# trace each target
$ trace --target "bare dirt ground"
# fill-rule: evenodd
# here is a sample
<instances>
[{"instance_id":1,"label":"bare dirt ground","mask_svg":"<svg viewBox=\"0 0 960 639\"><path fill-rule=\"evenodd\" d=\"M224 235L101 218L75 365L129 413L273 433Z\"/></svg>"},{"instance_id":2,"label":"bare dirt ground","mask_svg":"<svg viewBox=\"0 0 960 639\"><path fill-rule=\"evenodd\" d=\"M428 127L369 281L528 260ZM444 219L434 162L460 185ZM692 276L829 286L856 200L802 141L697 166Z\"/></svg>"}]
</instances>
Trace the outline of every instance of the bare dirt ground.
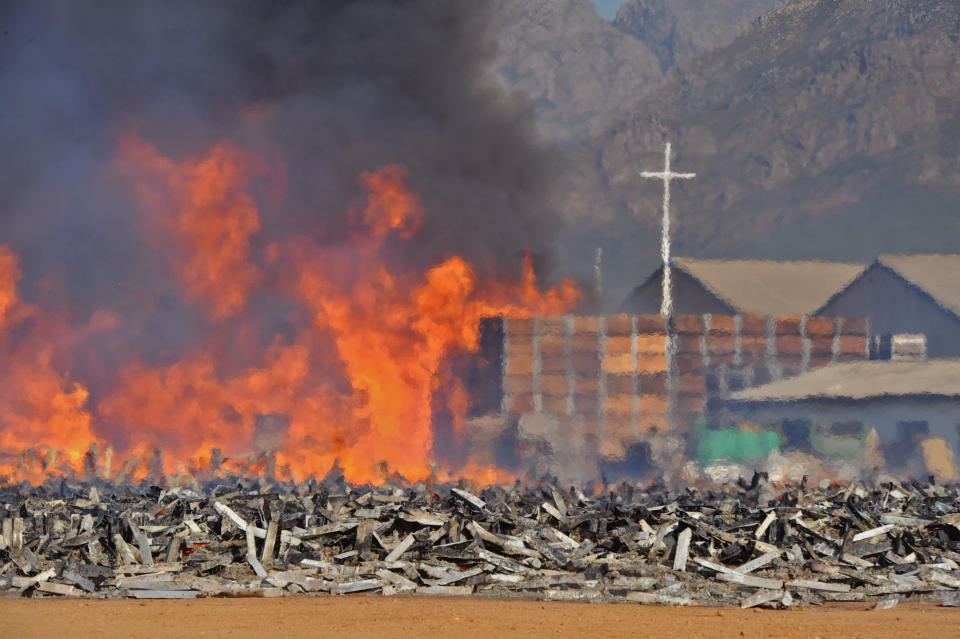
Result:
<instances>
[{"instance_id":1,"label":"bare dirt ground","mask_svg":"<svg viewBox=\"0 0 960 639\"><path fill-rule=\"evenodd\" d=\"M619 604L551 603L523 600L350 596L272 599L212 599L189 601L0 600L0 635L11 638L50 637L100 638L105 637L207 638L344 637L359 639L371 637L404 637L478 639L561 637L654 637L664 639L767 637L786 638L847 638L960 637L960 609L921 604L903 604L891 610L873 611L862 605L830 606L782 611L695 607L677 608Z\"/></svg>"}]
</instances>

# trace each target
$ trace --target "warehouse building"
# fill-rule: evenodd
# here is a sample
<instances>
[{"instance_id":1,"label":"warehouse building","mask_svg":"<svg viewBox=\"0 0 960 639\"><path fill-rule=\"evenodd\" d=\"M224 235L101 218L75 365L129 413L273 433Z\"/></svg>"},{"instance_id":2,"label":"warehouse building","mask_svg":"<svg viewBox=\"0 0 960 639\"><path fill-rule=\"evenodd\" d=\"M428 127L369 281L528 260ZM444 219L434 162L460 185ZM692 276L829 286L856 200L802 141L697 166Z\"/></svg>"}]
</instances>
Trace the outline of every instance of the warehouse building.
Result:
<instances>
[{"instance_id":1,"label":"warehouse building","mask_svg":"<svg viewBox=\"0 0 960 639\"><path fill-rule=\"evenodd\" d=\"M836 364L797 376L733 393L727 402L730 409L745 421L777 429L781 433L784 446L807 450L822 455L859 457L869 431L877 431L880 447L880 458L888 470L914 472L937 465L937 460L923 459L935 453L944 458L939 465L950 467L954 462L952 451L960 445L960 359L932 359L934 360L865 361Z\"/></svg>"},{"instance_id":2,"label":"warehouse building","mask_svg":"<svg viewBox=\"0 0 960 639\"><path fill-rule=\"evenodd\" d=\"M715 260L676 258L671 263L675 314L752 314L777 317L796 316L838 318L866 318L871 336L871 359L894 359L900 353L909 356L960 357L960 255L883 255L870 264L813 261ZM663 270L662 266L636 288L620 307L626 313L658 313L661 305Z\"/></svg>"},{"instance_id":3,"label":"warehouse building","mask_svg":"<svg viewBox=\"0 0 960 639\"><path fill-rule=\"evenodd\" d=\"M880 257L847 285L832 295L827 302L815 310L814 314L827 317L868 317L873 342L871 356L876 359L888 359L896 354L898 343L919 342L926 355L933 358L960 357L960 255L885 255Z\"/></svg>"},{"instance_id":4,"label":"warehouse building","mask_svg":"<svg viewBox=\"0 0 960 639\"><path fill-rule=\"evenodd\" d=\"M679 315L708 313L729 315L748 314L767 316L794 316L811 315L852 282L868 267L864 264L813 261L727 260L698 259L680 257L672 260L671 277L675 313ZM655 314L660 312L662 291L663 267L660 267L629 295L621 307L621 312L633 314Z\"/></svg>"}]
</instances>

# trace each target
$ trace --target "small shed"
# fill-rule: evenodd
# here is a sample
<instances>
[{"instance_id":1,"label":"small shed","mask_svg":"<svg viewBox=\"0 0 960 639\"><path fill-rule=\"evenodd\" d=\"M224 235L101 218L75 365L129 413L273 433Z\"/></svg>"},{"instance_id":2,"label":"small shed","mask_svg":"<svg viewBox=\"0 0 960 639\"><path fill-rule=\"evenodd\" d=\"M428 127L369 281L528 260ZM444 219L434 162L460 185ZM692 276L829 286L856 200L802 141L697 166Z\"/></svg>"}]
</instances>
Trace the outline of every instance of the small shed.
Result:
<instances>
[{"instance_id":1,"label":"small shed","mask_svg":"<svg viewBox=\"0 0 960 639\"><path fill-rule=\"evenodd\" d=\"M794 377L743 390L731 395L727 407L743 420L776 427L781 431L785 447L794 447L828 455L856 455L870 430L875 430L879 438L880 449L890 469L906 468L912 459L918 457L923 440L937 439L953 450L960 444L960 359L936 359L923 361L898 361L880 360L835 364Z\"/></svg>"}]
</instances>

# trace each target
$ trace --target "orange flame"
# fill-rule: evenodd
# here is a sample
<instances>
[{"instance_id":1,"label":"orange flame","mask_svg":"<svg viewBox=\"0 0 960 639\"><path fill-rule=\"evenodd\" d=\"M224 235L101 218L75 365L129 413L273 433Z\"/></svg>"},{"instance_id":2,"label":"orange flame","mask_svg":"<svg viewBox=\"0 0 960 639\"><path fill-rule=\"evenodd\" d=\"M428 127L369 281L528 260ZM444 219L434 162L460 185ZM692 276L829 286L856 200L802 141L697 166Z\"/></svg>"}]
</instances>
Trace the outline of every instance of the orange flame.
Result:
<instances>
[{"instance_id":1,"label":"orange flame","mask_svg":"<svg viewBox=\"0 0 960 639\"><path fill-rule=\"evenodd\" d=\"M17 284L21 276L16 256L7 246L0 246L0 330L8 325L11 313L20 302Z\"/></svg>"},{"instance_id":2,"label":"orange flame","mask_svg":"<svg viewBox=\"0 0 960 639\"><path fill-rule=\"evenodd\" d=\"M426 216L418 197L406 186L407 170L396 164L359 176L366 201L347 215L356 225L349 246L330 248L301 237L270 245L264 267L253 262L251 244L259 228L259 211L248 189L254 159L225 142L204 156L177 163L133 135L122 138L117 159L151 225L171 235L175 248L170 257L187 301L206 306L211 323L229 317L238 319L217 329L228 332L194 348L174 364L158 367L132 361L120 371L118 384L98 404L99 428L108 442L120 431L130 440L129 459L118 472L141 478L150 476L158 464L169 475L183 471L216 472L214 466L259 473L270 467L279 475L301 478L325 474L338 462L348 481L378 482L395 472L411 480L454 476L485 481L510 479L509 472L473 464L457 469L438 468L434 459L433 403L439 391L462 438L470 399L458 381L443 373L443 361L449 354L477 349L481 318L498 315L526 316L567 313L580 296L571 281L544 292L538 290L531 260L527 257L519 282L480 281L471 265L456 255L423 272L401 270L387 261L382 251L388 238L409 239L421 228ZM265 281L275 282L313 318L291 339L279 339L265 348L249 337L258 318L244 316L250 295ZM239 368L222 365L223 341L245 352L247 364ZM86 394L68 395L60 402L76 412L84 405ZM50 435L51 444L82 451L87 444ZM226 459L213 461L210 450L219 449Z\"/></svg>"},{"instance_id":3,"label":"orange flame","mask_svg":"<svg viewBox=\"0 0 960 639\"><path fill-rule=\"evenodd\" d=\"M401 183L402 170L392 165L373 175L364 175L363 184L369 191L364 217L369 229L363 259L355 263L332 251L316 251L312 258L302 254L298 294L314 314L316 329L331 332L352 388L354 439L343 462L348 479L369 479L377 462L386 461L390 468L411 479L423 479L430 474L433 440L431 399L433 386L444 356L453 351L476 351L481 318L502 314L561 313L572 307L579 295L572 282L543 294L536 289L528 259L526 277L519 285L480 285L472 267L460 257L451 257L425 274L394 273L376 254L388 229L402 234L419 223L422 210L416 197ZM463 401L452 401L455 421L462 423L466 407ZM341 277L346 269L354 271L348 279ZM463 400L455 391L453 398Z\"/></svg>"},{"instance_id":4,"label":"orange flame","mask_svg":"<svg viewBox=\"0 0 960 639\"><path fill-rule=\"evenodd\" d=\"M51 321L21 300L18 289L21 274L16 256L9 247L0 247L0 477L7 475L19 480L38 481L44 474L64 471L81 472L84 453L91 444L98 441L92 427L92 417L87 408L88 391L83 385L71 382L67 377L58 373L54 364L54 342L49 339ZM24 465L22 451L35 448L39 444L46 444L65 454L65 458L51 450L39 455L39 465ZM12 336L13 328L18 328L18 336ZM58 457L62 457L60 465L55 462Z\"/></svg>"},{"instance_id":5,"label":"orange flame","mask_svg":"<svg viewBox=\"0 0 960 639\"><path fill-rule=\"evenodd\" d=\"M147 213L152 226L171 234L177 250L177 274L189 300L206 303L212 320L234 316L245 306L248 296L261 280L261 271L250 259L250 239L259 231L260 221L256 204L246 189L252 162L246 155L228 143L219 144L204 158L189 159L180 165L158 153L155 147L130 134L122 136L118 151L118 162L122 174L132 179L138 200ZM163 246L166 240L158 238Z\"/></svg>"}]
</instances>

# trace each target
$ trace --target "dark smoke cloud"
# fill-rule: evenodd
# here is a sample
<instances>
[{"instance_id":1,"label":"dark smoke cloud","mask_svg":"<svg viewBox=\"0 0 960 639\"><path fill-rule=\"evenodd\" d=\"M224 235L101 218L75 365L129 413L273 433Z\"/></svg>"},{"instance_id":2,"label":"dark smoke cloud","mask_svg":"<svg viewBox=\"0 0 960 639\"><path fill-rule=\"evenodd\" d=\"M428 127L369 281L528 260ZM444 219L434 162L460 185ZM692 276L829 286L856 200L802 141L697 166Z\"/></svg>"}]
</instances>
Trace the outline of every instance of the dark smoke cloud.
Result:
<instances>
[{"instance_id":1,"label":"dark smoke cloud","mask_svg":"<svg viewBox=\"0 0 960 639\"><path fill-rule=\"evenodd\" d=\"M78 2L4 2L0 8L0 242L11 243L23 258L26 296L38 299L45 295L87 312L103 307L121 314L132 337L150 334L167 348L183 348L200 323L199 314L182 308L175 283L143 234L131 197L108 171L119 132L130 126L168 155L198 153L226 136L285 163L286 198L261 205L261 242L305 231L324 242L337 243L347 236L344 211L358 200L358 174L395 161L406 165L427 212L427 224L413 244L395 248L395 260L422 266L455 253L464 255L482 271L518 270L522 249L531 248L542 262L548 262L556 225L548 190L555 167L536 139L528 105L501 89L489 67L494 51L484 3L471 0L366 0L311 2L224 1L102 1ZM251 109L265 114L260 127L250 130Z\"/></svg>"}]
</instances>

